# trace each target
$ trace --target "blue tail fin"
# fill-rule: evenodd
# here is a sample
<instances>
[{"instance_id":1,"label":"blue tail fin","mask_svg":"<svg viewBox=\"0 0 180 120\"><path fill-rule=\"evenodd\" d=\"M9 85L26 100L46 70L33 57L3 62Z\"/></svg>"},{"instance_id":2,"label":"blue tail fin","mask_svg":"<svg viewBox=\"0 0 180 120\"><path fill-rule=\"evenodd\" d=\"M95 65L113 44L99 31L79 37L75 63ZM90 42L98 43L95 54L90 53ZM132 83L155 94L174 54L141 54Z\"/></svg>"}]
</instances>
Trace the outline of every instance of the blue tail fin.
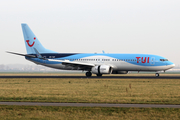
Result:
<instances>
[{"instance_id":1,"label":"blue tail fin","mask_svg":"<svg viewBox=\"0 0 180 120\"><path fill-rule=\"evenodd\" d=\"M23 23L24 24L21 24L24 37L25 44L27 52L27 54L36 54L35 48L39 53L56 53L56 52L49 50L43 47L43 46L39 41L35 35L31 30L28 25Z\"/></svg>"}]
</instances>

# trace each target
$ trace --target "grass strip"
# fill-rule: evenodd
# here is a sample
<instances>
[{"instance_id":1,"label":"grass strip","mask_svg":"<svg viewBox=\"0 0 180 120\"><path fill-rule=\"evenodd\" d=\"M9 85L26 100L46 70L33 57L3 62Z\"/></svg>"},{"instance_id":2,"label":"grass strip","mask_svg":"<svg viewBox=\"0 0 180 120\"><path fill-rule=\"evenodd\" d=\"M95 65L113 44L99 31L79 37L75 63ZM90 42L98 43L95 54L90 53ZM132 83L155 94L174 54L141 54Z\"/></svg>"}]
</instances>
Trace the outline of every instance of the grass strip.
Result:
<instances>
[{"instance_id":1,"label":"grass strip","mask_svg":"<svg viewBox=\"0 0 180 120\"><path fill-rule=\"evenodd\" d=\"M71 79L45 78L41 79L35 78L31 79L27 78L16 78L10 79L4 78L0 80L0 101L18 101L41 102L64 102L89 103L87 102L96 103L133 103L156 104L180 104L180 79L97 79Z\"/></svg>"},{"instance_id":2,"label":"grass strip","mask_svg":"<svg viewBox=\"0 0 180 120\"><path fill-rule=\"evenodd\" d=\"M17 119L19 120L24 119L28 120L29 119L44 119L42 120L56 119L104 119L108 120L115 119L136 119L140 120L149 119L157 119L161 120L168 119L180 119L180 109L172 108L115 108L87 107L53 107L47 106L49 107L41 106L2 106L1 104L0 109L0 115L2 120L5 119Z\"/></svg>"}]
</instances>

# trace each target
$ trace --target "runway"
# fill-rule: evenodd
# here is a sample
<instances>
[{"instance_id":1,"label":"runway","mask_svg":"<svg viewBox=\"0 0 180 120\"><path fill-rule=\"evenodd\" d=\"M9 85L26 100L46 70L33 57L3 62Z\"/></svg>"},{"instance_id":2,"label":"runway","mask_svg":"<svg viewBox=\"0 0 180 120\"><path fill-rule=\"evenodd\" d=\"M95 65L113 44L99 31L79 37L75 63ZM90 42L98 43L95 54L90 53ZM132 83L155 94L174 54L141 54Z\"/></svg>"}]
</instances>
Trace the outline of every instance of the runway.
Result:
<instances>
[{"instance_id":1,"label":"runway","mask_svg":"<svg viewBox=\"0 0 180 120\"><path fill-rule=\"evenodd\" d=\"M132 107L141 108L180 108L180 105L168 105L152 104L109 104L93 103L45 103L29 102L0 102L0 105L11 105L26 106L64 106L68 107L66 106L77 107L123 107L128 108Z\"/></svg>"},{"instance_id":2,"label":"runway","mask_svg":"<svg viewBox=\"0 0 180 120\"><path fill-rule=\"evenodd\" d=\"M68 79L73 78L85 78L98 79L96 78L101 79L106 79L104 78L113 79L180 79L180 76L161 76L157 77L153 76L106 76L98 77L94 76L90 77L82 76L0 76L0 78L70 78Z\"/></svg>"}]
</instances>

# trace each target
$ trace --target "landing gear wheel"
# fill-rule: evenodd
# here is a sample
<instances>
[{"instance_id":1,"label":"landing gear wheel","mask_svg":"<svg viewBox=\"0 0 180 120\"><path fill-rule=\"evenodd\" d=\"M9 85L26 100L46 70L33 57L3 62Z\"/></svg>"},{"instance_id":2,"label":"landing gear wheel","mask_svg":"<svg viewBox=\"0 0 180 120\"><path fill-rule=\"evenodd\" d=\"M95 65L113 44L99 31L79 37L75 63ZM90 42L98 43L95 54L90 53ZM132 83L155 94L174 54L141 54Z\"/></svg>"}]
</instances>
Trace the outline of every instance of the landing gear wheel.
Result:
<instances>
[{"instance_id":1,"label":"landing gear wheel","mask_svg":"<svg viewBox=\"0 0 180 120\"><path fill-rule=\"evenodd\" d=\"M95 74L99 77L101 77L103 75L101 74Z\"/></svg>"},{"instance_id":2,"label":"landing gear wheel","mask_svg":"<svg viewBox=\"0 0 180 120\"><path fill-rule=\"evenodd\" d=\"M90 72L86 72L86 77L91 77L92 75L92 73Z\"/></svg>"},{"instance_id":3,"label":"landing gear wheel","mask_svg":"<svg viewBox=\"0 0 180 120\"><path fill-rule=\"evenodd\" d=\"M155 76L158 77L159 77L159 73L156 73Z\"/></svg>"}]
</instances>

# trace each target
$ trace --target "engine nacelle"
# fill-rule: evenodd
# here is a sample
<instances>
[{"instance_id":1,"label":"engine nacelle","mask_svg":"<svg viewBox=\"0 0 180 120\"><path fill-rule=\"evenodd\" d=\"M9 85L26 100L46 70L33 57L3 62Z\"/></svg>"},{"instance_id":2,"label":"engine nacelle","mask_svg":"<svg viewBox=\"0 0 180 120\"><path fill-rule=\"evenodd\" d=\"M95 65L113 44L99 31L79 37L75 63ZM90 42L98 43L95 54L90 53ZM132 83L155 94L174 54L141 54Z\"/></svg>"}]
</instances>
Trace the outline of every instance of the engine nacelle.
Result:
<instances>
[{"instance_id":1,"label":"engine nacelle","mask_svg":"<svg viewBox=\"0 0 180 120\"><path fill-rule=\"evenodd\" d=\"M129 72L127 71L113 71L112 74L127 74Z\"/></svg>"},{"instance_id":2,"label":"engine nacelle","mask_svg":"<svg viewBox=\"0 0 180 120\"><path fill-rule=\"evenodd\" d=\"M100 66L96 66L92 67L91 72L94 74L111 74L112 72L112 67L107 65L98 65Z\"/></svg>"}]
</instances>

